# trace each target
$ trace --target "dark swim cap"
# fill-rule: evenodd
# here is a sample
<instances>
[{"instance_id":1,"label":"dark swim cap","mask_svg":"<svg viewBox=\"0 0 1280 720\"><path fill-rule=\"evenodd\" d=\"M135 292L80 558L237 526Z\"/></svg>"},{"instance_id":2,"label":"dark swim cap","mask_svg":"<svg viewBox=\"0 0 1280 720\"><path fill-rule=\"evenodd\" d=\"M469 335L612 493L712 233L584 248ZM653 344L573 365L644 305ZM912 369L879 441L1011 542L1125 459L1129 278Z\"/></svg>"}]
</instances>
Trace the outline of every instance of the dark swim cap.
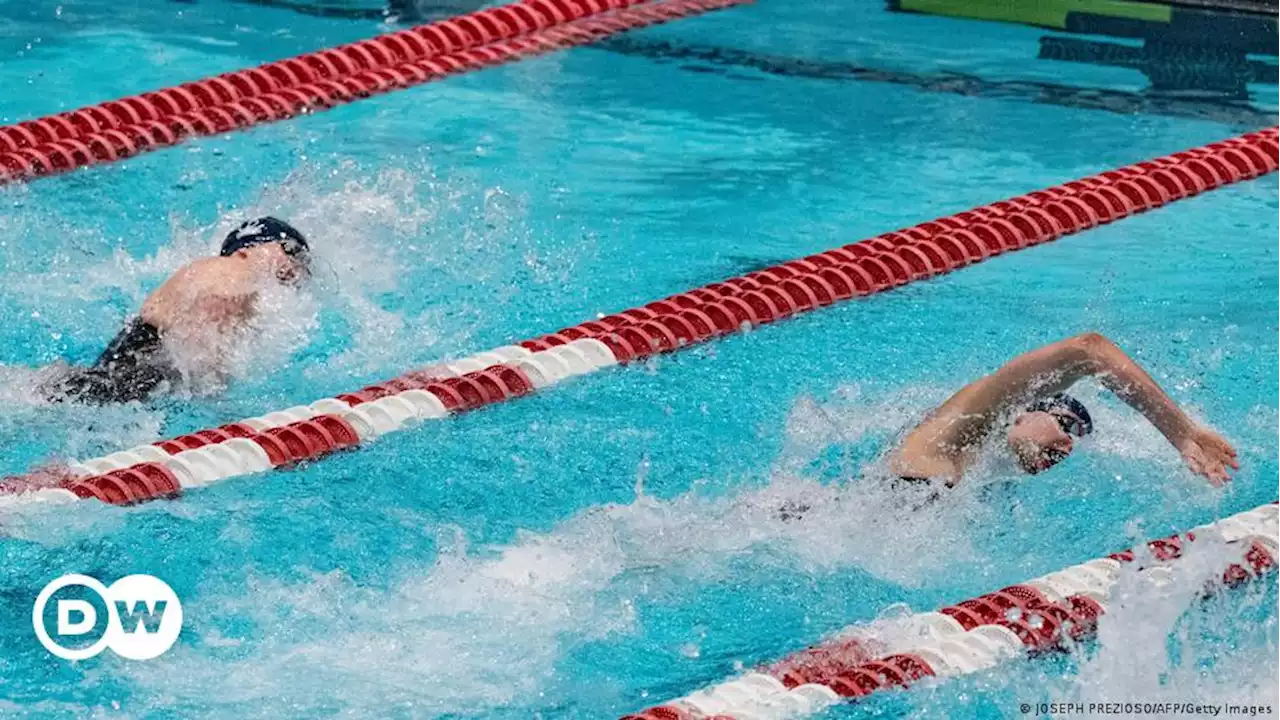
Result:
<instances>
[{"instance_id":1,"label":"dark swim cap","mask_svg":"<svg viewBox=\"0 0 1280 720\"><path fill-rule=\"evenodd\" d=\"M1077 418L1079 422L1057 415L1058 421L1064 432L1081 437L1090 434L1093 430L1093 424L1091 416L1084 404L1066 393L1059 393L1048 397L1040 399L1028 406L1027 411L1032 412L1040 411L1052 413L1053 410L1064 410Z\"/></svg>"},{"instance_id":2,"label":"dark swim cap","mask_svg":"<svg viewBox=\"0 0 1280 720\"><path fill-rule=\"evenodd\" d=\"M267 216L254 220L246 221L226 236L221 247L220 255L224 257L229 256L241 249L272 242L277 242L281 244L285 253L304 263L308 260L309 246L304 236L297 230L288 224L273 217Z\"/></svg>"}]
</instances>

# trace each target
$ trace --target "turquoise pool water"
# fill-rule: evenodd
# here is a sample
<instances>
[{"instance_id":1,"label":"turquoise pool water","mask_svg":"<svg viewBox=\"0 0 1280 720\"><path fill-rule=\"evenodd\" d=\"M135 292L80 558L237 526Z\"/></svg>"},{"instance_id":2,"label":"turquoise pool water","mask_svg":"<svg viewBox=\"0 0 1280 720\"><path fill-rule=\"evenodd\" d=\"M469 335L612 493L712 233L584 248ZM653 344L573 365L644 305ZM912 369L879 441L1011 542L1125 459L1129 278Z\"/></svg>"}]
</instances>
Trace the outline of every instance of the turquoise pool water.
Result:
<instances>
[{"instance_id":1,"label":"turquoise pool water","mask_svg":"<svg viewBox=\"0 0 1280 720\"><path fill-rule=\"evenodd\" d=\"M782 655L900 602L923 611L1277 498L1277 186L1273 175L926 282L635 366L595 374L532 397L432 424L299 469L227 481L175 501L123 509L98 506L0 508L0 715L47 717L616 717ZM1125 163L1220 139L1258 125L1052 106L1014 97L967 97L896 84L779 75L747 67L580 49L0 192L0 382L3 473L23 471L51 457L85 457L353 389L441 358L463 356L749 270ZM858 478L895 435L953 390L1022 350L1085 330L1101 330L1135 355L1179 402L1238 444L1244 468L1231 488L1216 492L1191 476L1156 432L1094 385L1082 388L1101 430L1064 466L1017 483L999 466L940 506L908 515ZM268 211L296 221L321 256L320 291L270 317L264 342L225 393L108 409L42 404L29 395L33 376L53 361L90 362L146 294L182 263L209 252L236 221ZM374 34L377 23L317 18L241 4L0 4L1 77L0 120L11 122ZM1015 715L1017 703L1051 699L1158 700L1180 694L1247 704L1277 698L1275 579L1261 588L1192 604L1185 592L1137 598L1143 621L1107 633L1081 656L1019 663L991 673L831 710L829 717ZM1032 60L1040 30L885 13L879 6L767 1L645 32L637 38L927 74L945 71L1139 93L1146 82L1134 72ZM105 656L72 666L37 645L27 620L38 588L66 571L108 579L143 571L170 582L184 602L187 628L174 651L147 664ZM777 520L774 507L801 498L815 509L799 523ZM1275 110L1275 87L1258 86L1248 122Z\"/></svg>"}]
</instances>

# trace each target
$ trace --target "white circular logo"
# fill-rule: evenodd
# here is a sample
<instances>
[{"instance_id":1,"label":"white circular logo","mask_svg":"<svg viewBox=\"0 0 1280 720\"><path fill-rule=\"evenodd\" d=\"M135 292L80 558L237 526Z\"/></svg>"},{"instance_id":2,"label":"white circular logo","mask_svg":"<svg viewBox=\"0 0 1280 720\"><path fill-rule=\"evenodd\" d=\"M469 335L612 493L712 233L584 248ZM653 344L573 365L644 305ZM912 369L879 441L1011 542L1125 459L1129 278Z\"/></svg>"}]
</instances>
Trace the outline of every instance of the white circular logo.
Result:
<instances>
[{"instance_id":1,"label":"white circular logo","mask_svg":"<svg viewBox=\"0 0 1280 720\"><path fill-rule=\"evenodd\" d=\"M94 657L109 647L119 656L134 660L148 660L163 654L175 643L181 631L183 620L181 603L170 586L163 581L150 575L138 574L123 577L108 587L87 575L69 574L56 579L45 587L36 598L32 615L33 628L38 639L50 653L67 660L80 660ZM92 591L106 609L105 627L97 640L83 647L59 643L46 626L45 610L58 591L76 586ZM55 629L57 638L86 639L100 627L98 605L84 598L60 598L55 601L56 618Z\"/></svg>"}]
</instances>

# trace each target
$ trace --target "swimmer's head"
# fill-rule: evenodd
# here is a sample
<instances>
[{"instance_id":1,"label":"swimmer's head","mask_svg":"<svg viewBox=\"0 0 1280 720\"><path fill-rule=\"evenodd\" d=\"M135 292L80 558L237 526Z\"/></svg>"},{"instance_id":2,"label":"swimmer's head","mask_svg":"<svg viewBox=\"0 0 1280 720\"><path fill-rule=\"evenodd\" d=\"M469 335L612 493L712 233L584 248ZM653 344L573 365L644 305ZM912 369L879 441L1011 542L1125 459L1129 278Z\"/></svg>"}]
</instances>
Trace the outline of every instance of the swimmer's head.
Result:
<instances>
[{"instance_id":1,"label":"swimmer's head","mask_svg":"<svg viewBox=\"0 0 1280 720\"><path fill-rule=\"evenodd\" d=\"M1028 473L1034 474L1044 471L1065 459L1073 450L1075 440L1091 433L1093 429L1091 415L1083 404L1071 396L1061 393L1035 401L1015 417L1008 431L1009 446L1020 466Z\"/></svg>"},{"instance_id":2,"label":"swimmer's head","mask_svg":"<svg viewBox=\"0 0 1280 720\"><path fill-rule=\"evenodd\" d=\"M266 263L280 281L289 284L296 284L310 276L310 254L308 241L297 229L274 217L268 216L245 222L227 235L223 242L220 253L222 257L240 256L254 259Z\"/></svg>"}]
</instances>

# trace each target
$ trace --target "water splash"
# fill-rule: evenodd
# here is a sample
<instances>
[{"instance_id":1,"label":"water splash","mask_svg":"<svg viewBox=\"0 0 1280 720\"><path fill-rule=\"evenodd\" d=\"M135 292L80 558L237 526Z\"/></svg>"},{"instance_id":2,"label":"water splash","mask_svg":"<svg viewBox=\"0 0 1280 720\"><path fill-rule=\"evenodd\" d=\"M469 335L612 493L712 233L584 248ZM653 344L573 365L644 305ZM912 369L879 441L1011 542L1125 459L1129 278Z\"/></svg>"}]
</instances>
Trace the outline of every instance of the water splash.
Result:
<instances>
[{"instance_id":1,"label":"water splash","mask_svg":"<svg viewBox=\"0 0 1280 720\"><path fill-rule=\"evenodd\" d=\"M890 501L876 502L806 480L777 476L766 487L711 499L692 492L668 501L639 494L631 503L592 507L545 533L520 532L508 545L470 548L460 532L441 531L439 558L426 569L407 558L400 578L385 589L360 586L340 571L314 573L305 582L288 582L256 575L226 583L210 581L191 609L193 639L170 654L161 666L120 669L139 687L181 704L217 702L203 707L212 715L231 708L248 717L266 717L336 706L353 717L394 708L419 716L474 715L555 694L557 667L570 649L585 641L634 632L636 583L704 586L780 567L822 574L859 567L914 583L937 575L942 563L930 563L915 537L937 542L938 527L951 519L946 513L917 512L921 526L899 511L904 525L891 539L870 530L892 510ZM800 520L780 517L778 502L803 498L811 508Z\"/></svg>"},{"instance_id":2,"label":"water splash","mask_svg":"<svg viewBox=\"0 0 1280 720\"><path fill-rule=\"evenodd\" d=\"M1262 716L1274 716L1280 705L1275 701L1280 690L1276 615L1266 610L1276 602L1266 586L1275 584L1271 577L1227 593L1220 586L1224 557L1239 556L1239 548L1226 546L1212 533L1200 533L1196 542L1187 545L1182 557L1164 573L1144 573L1126 565L1113 590L1107 613L1099 620L1096 647L1081 662L1078 673L1063 679L1054 699L1085 704L1127 701L1270 706ZM1258 622L1240 622L1256 615ZM1206 588L1216 589L1206 598Z\"/></svg>"},{"instance_id":3,"label":"water splash","mask_svg":"<svg viewBox=\"0 0 1280 720\"><path fill-rule=\"evenodd\" d=\"M432 282L455 286L460 280L502 275L492 260L499 255L518 265L526 261L523 204L498 189L478 187L466 178L439 182L427 167L385 168L366 175L349 162L331 170L306 165L241 208L219 208L218 219L206 225L177 212L169 217L169 235L142 252L128 249L92 229L22 211L0 218L2 226L26 237L57 233L70 244L113 248L106 254L57 252L37 263L24 254L6 276L12 301L50 331L38 356L56 358L72 349L91 360L99 342L113 334L141 305L147 294L187 263L216 253L224 235L245 219L271 214L290 221L312 240L316 281L303 293L267 286L258 299L259 312L230 353L224 372L210 373L178 348L174 358L187 381L179 398L198 401L232 386L240 387L239 396L274 396L282 392L278 367L299 367L297 379L344 388L352 378L401 371L419 355L438 356L443 308L429 297L415 305L399 300L407 283L431 296ZM173 409L136 405L87 409L67 403L50 404L31 390L60 367L61 360L46 368L0 367L0 396L17 410L0 421L44 446L31 450L32 457L93 455L155 439ZM466 332L447 327L450 344L466 346ZM466 301L447 308L466 325ZM81 433L85 418L100 418ZM13 191L20 205L23 190Z\"/></svg>"}]
</instances>

